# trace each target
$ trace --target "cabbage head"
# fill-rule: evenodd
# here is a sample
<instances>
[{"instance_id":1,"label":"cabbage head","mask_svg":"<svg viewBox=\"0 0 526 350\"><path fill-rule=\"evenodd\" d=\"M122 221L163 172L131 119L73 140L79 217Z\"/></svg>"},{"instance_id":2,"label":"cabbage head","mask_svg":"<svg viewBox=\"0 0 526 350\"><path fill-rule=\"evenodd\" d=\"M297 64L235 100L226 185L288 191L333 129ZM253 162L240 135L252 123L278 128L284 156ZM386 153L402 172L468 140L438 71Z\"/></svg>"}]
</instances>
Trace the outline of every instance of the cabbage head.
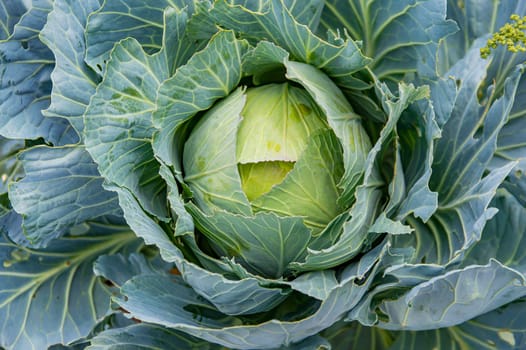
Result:
<instances>
[{"instance_id":1,"label":"cabbage head","mask_svg":"<svg viewBox=\"0 0 526 350\"><path fill-rule=\"evenodd\" d=\"M514 349L526 348L526 162L526 81L523 74L526 2L507 0L497 2L429 0L259 0L37 0L5 3L0 10L0 262L0 349L86 348L93 350L133 346L139 349Z\"/></svg>"}]
</instances>

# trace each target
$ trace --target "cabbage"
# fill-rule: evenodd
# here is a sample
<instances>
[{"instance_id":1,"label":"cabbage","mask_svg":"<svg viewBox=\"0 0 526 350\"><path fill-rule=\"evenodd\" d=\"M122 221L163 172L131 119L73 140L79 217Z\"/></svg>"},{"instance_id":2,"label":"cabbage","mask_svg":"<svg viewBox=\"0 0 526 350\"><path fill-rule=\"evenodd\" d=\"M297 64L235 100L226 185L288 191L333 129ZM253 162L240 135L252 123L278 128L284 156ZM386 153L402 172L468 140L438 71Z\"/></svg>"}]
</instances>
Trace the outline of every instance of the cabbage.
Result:
<instances>
[{"instance_id":1,"label":"cabbage","mask_svg":"<svg viewBox=\"0 0 526 350\"><path fill-rule=\"evenodd\" d=\"M526 347L526 218L526 121L524 29L526 2L507 0L496 2L428 0L379 1L209 0L32 0L0 5L0 347L7 349L85 348L238 349L518 349Z\"/></svg>"}]
</instances>

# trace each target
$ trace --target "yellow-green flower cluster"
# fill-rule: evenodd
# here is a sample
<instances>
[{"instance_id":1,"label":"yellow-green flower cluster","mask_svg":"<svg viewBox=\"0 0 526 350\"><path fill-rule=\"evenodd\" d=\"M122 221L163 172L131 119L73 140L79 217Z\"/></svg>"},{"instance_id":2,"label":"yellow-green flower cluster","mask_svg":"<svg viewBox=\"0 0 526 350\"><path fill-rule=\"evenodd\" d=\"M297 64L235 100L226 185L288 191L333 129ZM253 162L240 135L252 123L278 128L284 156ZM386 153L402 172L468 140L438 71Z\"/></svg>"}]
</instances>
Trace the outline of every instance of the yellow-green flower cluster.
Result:
<instances>
[{"instance_id":1,"label":"yellow-green flower cluster","mask_svg":"<svg viewBox=\"0 0 526 350\"><path fill-rule=\"evenodd\" d=\"M487 41L487 45L479 50L482 58L487 58L490 54L492 49L496 49L498 45L506 46L508 51L516 53L517 52L526 52L526 33L523 31L526 30L526 16L522 17L516 14L510 16L511 23L507 23Z\"/></svg>"}]
</instances>

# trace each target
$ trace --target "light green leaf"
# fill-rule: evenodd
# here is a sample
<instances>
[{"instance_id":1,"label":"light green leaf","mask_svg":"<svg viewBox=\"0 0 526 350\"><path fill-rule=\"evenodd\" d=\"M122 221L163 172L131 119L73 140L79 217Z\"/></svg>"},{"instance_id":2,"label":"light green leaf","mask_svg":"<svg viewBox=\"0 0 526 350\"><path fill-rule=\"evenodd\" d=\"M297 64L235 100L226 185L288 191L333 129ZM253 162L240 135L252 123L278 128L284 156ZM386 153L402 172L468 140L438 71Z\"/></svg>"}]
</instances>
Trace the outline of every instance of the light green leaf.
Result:
<instances>
[{"instance_id":1,"label":"light green leaf","mask_svg":"<svg viewBox=\"0 0 526 350\"><path fill-rule=\"evenodd\" d=\"M323 114L316 104L305 90L287 83L280 84L267 84L259 87L249 88L246 92L246 101L237 135L236 157L238 162L242 164L272 161L295 162L299 159L310 136L320 129L327 129L327 125Z\"/></svg>"},{"instance_id":2,"label":"light green leaf","mask_svg":"<svg viewBox=\"0 0 526 350\"><path fill-rule=\"evenodd\" d=\"M84 62L85 51L86 47L84 33L87 17L100 7L100 0L87 0L83 1L69 0L55 0L53 4L53 11L49 14L46 24L40 34L40 38L51 50L55 57L55 67L51 76L53 85L51 97L51 105L44 111L44 115L50 116L67 118L78 133L82 133L84 126L82 117L100 79Z\"/></svg>"},{"instance_id":3,"label":"light green leaf","mask_svg":"<svg viewBox=\"0 0 526 350\"><path fill-rule=\"evenodd\" d=\"M174 76L163 83L160 87L157 102L158 109L153 116L154 125L159 131L154 137L154 149L157 156L168 165L175 166L175 170L180 173L180 161L179 156L184 138L174 140L177 131L185 121L200 111L209 109L214 102L229 95L239 83L241 78L241 58L247 50L247 43L236 39L233 32L224 31L215 35L204 49L192 56L188 63L180 67Z\"/></svg>"},{"instance_id":4,"label":"light green leaf","mask_svg":"<svg viewBox=\"0 0 526 350\"><path fill-rule=\"evenodd\" d=\"M81 235L63 237L54 241L46 250L38 250L23 248L12 243L2 235L0 239L0 277L2 281L0 288L0 346L14 350L40 350L57 343L66 343L87 336L95 325L109 312L110 293L107 288L92 272L93 261L101 254L110 254L125 249L136 249L138 243L135 235L124 226L101 224L86 224L86 232Z\"/></svg>"},{"instance_id":5,"label":"light green leaf","mask_svg":"<svg viewBox=\"0 0 526 350\"><path fill-rule=\"evenodd\" d=\"M272 187L269 192L255 199L251 202L255 212L272 212L285 217L302 217L305 225L311 229L313 235L319 234L333 218L339 215L344 210L338 204L340 191L337 185L343 173L341 144L331 130L326 130L312 136L300 158L282 182Z\"/></svg>"},{"instance_id":6,"label":"light green leaf","mask_svg":"<svg viewBox=\"0 0 526 350\"><path fill-rule=\"evenodd\" d=\"M345 171L338 185L343 191L342 197L339 201L342 207L348 207L353 201L355 187L360 182L365 171L365 163L367 155L371 148L371 144L369 138L361 124L362 120L353 110L351 106L343 94L326 75L312 66L291 61L286 61L285 65L287 72L286 74L288 78L301 84L313 97L325 114L328 122L338 138L343 148L343 162Z\"/></svg>"},{"instance_id":7,"label":"light green leaf","mask_svg":"<svg viewBox=\"0 0 526 350\"><path fill-rule=\"evenodd\" d=\"M310 231L303 223L302 217L280 217L271 213L259 213L252 217L245 217L224 212L215 212L208 216L191 204L186 207L194 218L196 226L215 245L222 255L232 257L244 266L251 272L265 277L276 278L283 276L291 262L298 261L305 251L311 235Z\"/></svg>"},{"instance_id":8,"label":"light green leaf","mask_svg":"<svg viewBox=\"0 0 526 350\"><path fill-rule=\"evenodd\" d=\"M242 189L237 164L236 154L237 134L243 108L246 100L243 90L240 88L218 103L204 115L193 129L184 146L183 157L184 181L192 191L192 195L196 203L201 210L208 213L217 209L247 215L251 214L250 204Z\"/></svg>"},{"instance_id":9,"label":"light green leaf","mask_svg":"<svg viewBox=\"0 0 526 350\"><path fill-rule=\"evenodd\" d=\"M55 147L40 146L29 149L20 155L20 160L24 169L25 176L21 180L10 185L9 190L9 197L14 210L23 216L22 226L26 237L32 246L39 247L47 245L51 240L64 234L71 226L80 224L87 220L106 215L117 215L121 213L115 194L103 190L102 185L104 180L99 174L91 158L83 147L73 146L59 148Z\"/></svg>"}]
</instances>

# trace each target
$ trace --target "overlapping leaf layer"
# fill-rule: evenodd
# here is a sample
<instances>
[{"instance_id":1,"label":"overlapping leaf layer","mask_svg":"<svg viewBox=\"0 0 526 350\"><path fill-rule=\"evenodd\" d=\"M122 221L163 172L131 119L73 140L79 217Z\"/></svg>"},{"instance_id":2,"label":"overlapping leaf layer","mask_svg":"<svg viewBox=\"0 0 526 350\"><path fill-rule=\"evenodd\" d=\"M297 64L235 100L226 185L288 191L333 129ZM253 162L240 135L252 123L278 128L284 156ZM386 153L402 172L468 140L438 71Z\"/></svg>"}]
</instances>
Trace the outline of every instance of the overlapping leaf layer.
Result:
<instances>
[{"instance_id":1,"label":"overlapping leaf layer","mask_svg":"<svg viewBox=\"0 0 526 350\"><path fill-rule=\"evenodd\" d=\"M512 53L498 47L487 60L479 57L489 35L505 24L512 14L526 15L525 1L367 0L141 0L34 0L0 3L0 349L120 349L128 346L139 349L517 349L526 348L526 112L525 53ZM254 201L243 191L236 156L236 139L249 87L285 82L304 92L324 119L284 181ZM201 127L207 117L212 127Z\"/></svg>"}]
</instances>

